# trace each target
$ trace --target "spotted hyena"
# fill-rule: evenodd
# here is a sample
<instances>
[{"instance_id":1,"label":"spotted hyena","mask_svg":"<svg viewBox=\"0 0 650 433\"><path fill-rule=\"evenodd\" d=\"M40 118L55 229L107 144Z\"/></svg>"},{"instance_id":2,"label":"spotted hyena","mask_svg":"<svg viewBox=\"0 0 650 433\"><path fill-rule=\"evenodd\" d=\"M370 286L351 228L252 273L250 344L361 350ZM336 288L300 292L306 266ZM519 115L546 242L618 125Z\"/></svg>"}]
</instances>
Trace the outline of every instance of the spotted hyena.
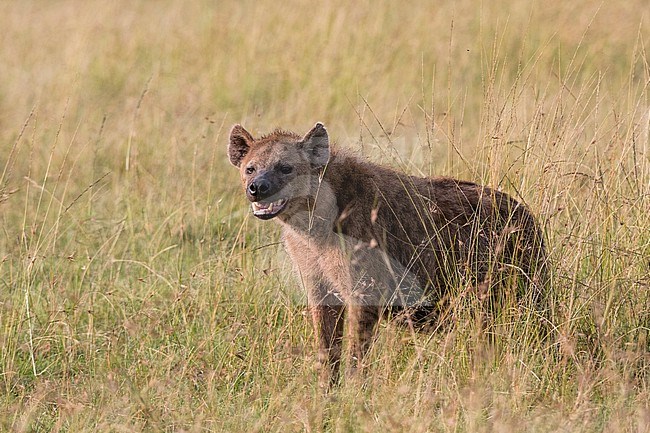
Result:
<instances>
[{"instance_id":1,"label":"spotted hyena","mask_svg":"<svg viewBox=\"0 0 650 433\"><path fill-rule=\"evenodd\" d=\"M434 322L445 313L452 288L471 287L483 298L493 298L503 285L504 275L519 280L527 296L539 297L545 257L541 231L527 208L504 193L473 183L444 177L426 178L410 176L330 147L328 131L318 122L305 136L279 130L256 139L239 124L231 129L228 151L231 163L239 168L242 184L255 216L263 220L273 219L281 225L284 245L305 288L318 340L318 356L323 386L338 382L345 319L349 344L348 370L352 372L361 367L379 318L387 315L416 328Z\"/></svg>"}]
</instances>

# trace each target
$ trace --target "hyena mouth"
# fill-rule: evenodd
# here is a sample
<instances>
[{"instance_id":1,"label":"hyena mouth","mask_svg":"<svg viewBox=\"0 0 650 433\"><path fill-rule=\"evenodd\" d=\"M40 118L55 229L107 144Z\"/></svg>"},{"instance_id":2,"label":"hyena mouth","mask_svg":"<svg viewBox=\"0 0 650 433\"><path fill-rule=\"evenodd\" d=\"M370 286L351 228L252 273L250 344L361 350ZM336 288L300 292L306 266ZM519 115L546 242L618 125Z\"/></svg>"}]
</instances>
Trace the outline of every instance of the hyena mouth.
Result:
<instances>
[{"instance_id":1,"label":"hyena mouth","mask_svg":"<svg viewBox=\"0 0 650 433\"><path fill-rule=\"evenodd\" d=\"M253 214L257 217L265 220L270 219L276 216L283 210L286 205L287 201L286 199L281 199L274 202L268 203L257 202L253 202L252 205Z\"/></svg>"}]
</instances>

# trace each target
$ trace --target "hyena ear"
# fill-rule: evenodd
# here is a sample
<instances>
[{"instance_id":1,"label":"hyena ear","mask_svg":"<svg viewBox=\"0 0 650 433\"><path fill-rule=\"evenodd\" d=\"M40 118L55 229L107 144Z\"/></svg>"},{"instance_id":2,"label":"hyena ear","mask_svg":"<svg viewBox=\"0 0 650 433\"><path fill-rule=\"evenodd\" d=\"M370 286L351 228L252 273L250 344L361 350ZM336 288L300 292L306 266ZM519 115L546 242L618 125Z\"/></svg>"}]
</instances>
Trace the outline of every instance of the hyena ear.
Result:
<instances>
[{"instance_id":1,"label":"hyena ear","mask_svg":"<svg viewBox=\"0 0 650 433\"><path fill-rule=\"evenodd\" d=\"M234 166L239 167L243 158L247 154L250 149L250 146L254 139L250 133L243 128L240 124L236 124L231 129L228 149L228 153L230 161Z\"/></svg>"},{"instance_id":2,"label":"hyena ear","mask_svg":"<svg viewBox=\"0 0 650 433\"><path fill-rule=\"evenodd\" d=\"M329 137L326 129L322 123L318 122L303 138L300 144L301 148L307 153L313 166L316 167L321 167L326 165L330 156Z\"/></svg>"}]
</instances>

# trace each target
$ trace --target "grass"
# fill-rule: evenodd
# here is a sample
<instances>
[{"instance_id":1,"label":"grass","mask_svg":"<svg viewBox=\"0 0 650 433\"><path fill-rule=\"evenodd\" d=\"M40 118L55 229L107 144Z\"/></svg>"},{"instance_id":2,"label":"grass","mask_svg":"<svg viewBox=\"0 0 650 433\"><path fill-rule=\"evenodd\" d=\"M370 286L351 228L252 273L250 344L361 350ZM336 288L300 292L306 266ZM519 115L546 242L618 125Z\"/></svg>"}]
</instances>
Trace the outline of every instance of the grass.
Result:
<instances>
[{"instance_id":1,"label":"grass","mask_svg":"<svg viewBox=\"0 0 650 433\"><path fill-rule=\"evenodd\" d=\"M399 5L388 1L346 3L338 0L317 5L244 1L220 4L200 0L184 2L5 2L0 4L0 399L0 431L46 431L405 431L424 432L540 431L650 432L650 173L649 8L640 0L617 4L588 2L454 2ZM530 344L535 330L524 321L500 324L497 342L487 345L471 318L471 299L459 311L457 325L446 333L413 336L390 324L383 324L364 387L344 385L331 397L322 396L316 384L312 330L303 309L304 297L291 274L274 225L252 220L225 152L228 127L239 122L256 134L279 126L303 133L320 119L339 142L374 160L414 173L457 176L499 187L525 201L544 224L553 261L551 318L559 336L549 345Z\"/></svg>"}]
</instances>

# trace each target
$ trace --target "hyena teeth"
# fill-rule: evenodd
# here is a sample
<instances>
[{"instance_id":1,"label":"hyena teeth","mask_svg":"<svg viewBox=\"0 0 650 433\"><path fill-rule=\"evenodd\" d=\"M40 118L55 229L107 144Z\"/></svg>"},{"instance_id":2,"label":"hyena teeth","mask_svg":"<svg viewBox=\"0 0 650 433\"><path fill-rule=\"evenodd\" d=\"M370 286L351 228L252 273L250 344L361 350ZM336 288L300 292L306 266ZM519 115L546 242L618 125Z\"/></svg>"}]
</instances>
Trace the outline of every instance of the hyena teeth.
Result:
<instances>
[{"instance_id":1,"label":"hyena teeth","mask_svg":"<svg viewBox=\"0 0 650 433\"><path fill-rule=\"evenodd\" d=\"M269 203L253 202L252 207L254 214L259 215L272 215L279 212L283 208L286 203L286 199L281 199L274 202Z\"/></svg>"}]
</instances>

